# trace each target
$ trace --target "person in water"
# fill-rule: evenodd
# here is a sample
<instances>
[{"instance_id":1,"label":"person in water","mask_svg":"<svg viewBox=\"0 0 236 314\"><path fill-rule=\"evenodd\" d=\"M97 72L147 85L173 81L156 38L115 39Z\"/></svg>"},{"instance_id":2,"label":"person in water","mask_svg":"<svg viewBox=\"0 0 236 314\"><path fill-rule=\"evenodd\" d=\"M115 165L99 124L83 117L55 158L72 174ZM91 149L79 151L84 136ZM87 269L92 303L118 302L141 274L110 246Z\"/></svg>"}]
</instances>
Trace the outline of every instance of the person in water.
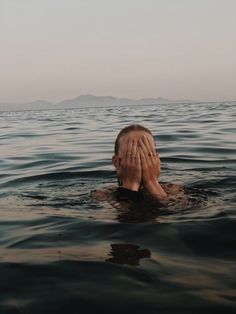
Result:
<instances>
[{"instance_id":1,"label":"person in water","mask_svg":"<svg viewBox=\"0 0 236 314\"><path fill-rule=\"evenodd\" d=\"M112 158L112 162L115 167L119 186L113 186L92 192L92 196L96 199L101 201L120 202L124 201L126 202L133 201L137 203L149 201L163 205L168 204L172 200L186 200L186 195L184 187L180 185L169 183L161 183L160 181L161 163L153 135L149 129L141 125L134 124L126 127L121 130L118 135L115 142L114 154Z\"/></svg>"}]
</instances>

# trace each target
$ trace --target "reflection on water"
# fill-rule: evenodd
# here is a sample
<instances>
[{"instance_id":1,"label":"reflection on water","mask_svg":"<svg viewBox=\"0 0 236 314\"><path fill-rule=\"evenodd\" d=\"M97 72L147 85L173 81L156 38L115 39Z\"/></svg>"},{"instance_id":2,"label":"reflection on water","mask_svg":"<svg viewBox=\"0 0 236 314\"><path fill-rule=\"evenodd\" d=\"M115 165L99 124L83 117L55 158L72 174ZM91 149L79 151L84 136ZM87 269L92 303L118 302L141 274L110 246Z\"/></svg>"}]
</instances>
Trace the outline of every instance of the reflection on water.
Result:
<instances>
[{"instance_id":1,"label":"reflection on water","mask_svg":"<svg viewBox=\"0 0 236 314\"><path fill-rule=\"evenodd\" d=\"M140 249L139 246L131 244L111 244L111 251L109 255L111 256L110 258L106 259L106 261L119 264L125 264L134 266L138 266L139 264L140 259L145 258L150 258L151 254L150 250L146 249Z\"/></svg>"},{"instance_id":2,"label":"reflection on water","mask_svg":"<svg viewBox=\"0 0 236 314\"><path fill-rule=\"evenodd\" d=\"M22 112L0 112L0 119L0 246L0 313L46 313L129 313L134 311L138 313L234 313L236 306L236 262L235 248L236 244L235 221L236 152L235 103L212 103L208 104L178 104L124 107ZM91 191L117 182L111 162L115 137L121 128L132 123L139 123L151 129L155 137L162 162L161 181L184 184L191 195L191 201L188 205L172 204L167 208L159 208L147 205L125 208L119 208L106 202L99 202L89 197Z\"/></svg>"}]
</instances>

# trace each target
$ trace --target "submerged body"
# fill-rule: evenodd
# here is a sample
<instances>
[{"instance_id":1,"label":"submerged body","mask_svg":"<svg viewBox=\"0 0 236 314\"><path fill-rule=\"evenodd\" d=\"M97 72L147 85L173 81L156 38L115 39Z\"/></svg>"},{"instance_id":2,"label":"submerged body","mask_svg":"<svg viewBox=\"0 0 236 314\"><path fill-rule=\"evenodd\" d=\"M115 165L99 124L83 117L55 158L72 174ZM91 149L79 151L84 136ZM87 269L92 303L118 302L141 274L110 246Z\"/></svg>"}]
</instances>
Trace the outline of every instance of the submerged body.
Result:
<instances>
[{"instance_id":1,"label":"submerged body","mask_svg":"<svg viewBox=\"0 0 236 314\"><path fill-rule=\"evenodd\" d=\"M91 197L99 201L104 201L109 203L113 206L117 208L123 208L132 205L136 205L140 207L147 204L158 207L164 207L174 203L178 203L181 205L188 205L190 201L190 196L187 192L186 188L181 185L170 183L161 183L161 188L165 191L166 195L165 197L159 200L153 197L142 187L137 193L139 194L139 198L136 201L128 196L124 196L117 193L119 189L116 185L107 186L100 190L96 190L91 192Z\"/></svg>"}]
</instances>

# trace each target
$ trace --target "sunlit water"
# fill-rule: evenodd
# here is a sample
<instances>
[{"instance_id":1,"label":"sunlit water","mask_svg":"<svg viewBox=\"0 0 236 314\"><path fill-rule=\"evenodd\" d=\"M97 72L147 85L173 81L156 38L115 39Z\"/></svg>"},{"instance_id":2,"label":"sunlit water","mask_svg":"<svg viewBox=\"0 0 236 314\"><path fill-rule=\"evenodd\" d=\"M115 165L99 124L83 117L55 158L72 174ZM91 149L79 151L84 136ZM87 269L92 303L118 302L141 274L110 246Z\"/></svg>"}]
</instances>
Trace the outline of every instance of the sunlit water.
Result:
<instances>
[{"instance_id":1,"label":"sunlit water","mask_svg":"<svg viewBox=\"0 0 236 314\"><path fill-rule=\"evenodd\" d=\"M193 313L234 313L236 308L236 207L236 103L211 103L207 104L180 104L63 110L12 112L0 112L0 313L14 314L21 313L37 314L66 313ZM100 203L90 198L90 191L117 182L111 160L115 138L121 128L133 123L139 123L151 129L157 142L162 163L161 181L180 183L194 191L195 204L187 208L178 205L163 211L148 209L144 212L134 211L120 211L105 203Z\"/></svg>"}]
</instances>

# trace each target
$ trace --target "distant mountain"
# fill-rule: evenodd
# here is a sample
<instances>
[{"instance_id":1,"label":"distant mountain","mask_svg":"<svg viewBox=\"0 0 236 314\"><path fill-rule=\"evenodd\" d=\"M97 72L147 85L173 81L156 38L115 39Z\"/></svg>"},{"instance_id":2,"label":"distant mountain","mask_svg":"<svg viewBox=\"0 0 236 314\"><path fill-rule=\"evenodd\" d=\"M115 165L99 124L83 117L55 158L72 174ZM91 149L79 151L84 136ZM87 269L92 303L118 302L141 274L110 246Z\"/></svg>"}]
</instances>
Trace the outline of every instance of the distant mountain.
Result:
<instances>
[{"instance_id":1,"label":"distant mountain","mask_svg":"<svg viewBox=\"0 0 236 314\"><path fill-rule=\"evenodd\" d=\"M133 105L141 105L158 104L173 103L177 103L190 102L190 100L184 100L180 101L176 100L169 100L165 98L160 97L156 98L143 98L138 100L127 98L118 98L111 96L97 96L90 94L85 95L81 95L75 98L62 101L57 103L53 103L43 100L38 100L31 102L22 104L10 103L0 103L0 111L10 111L33 110L38 110L61 109L68 109L88 107L118 106Z\"/></svg>"}]
</instances>

